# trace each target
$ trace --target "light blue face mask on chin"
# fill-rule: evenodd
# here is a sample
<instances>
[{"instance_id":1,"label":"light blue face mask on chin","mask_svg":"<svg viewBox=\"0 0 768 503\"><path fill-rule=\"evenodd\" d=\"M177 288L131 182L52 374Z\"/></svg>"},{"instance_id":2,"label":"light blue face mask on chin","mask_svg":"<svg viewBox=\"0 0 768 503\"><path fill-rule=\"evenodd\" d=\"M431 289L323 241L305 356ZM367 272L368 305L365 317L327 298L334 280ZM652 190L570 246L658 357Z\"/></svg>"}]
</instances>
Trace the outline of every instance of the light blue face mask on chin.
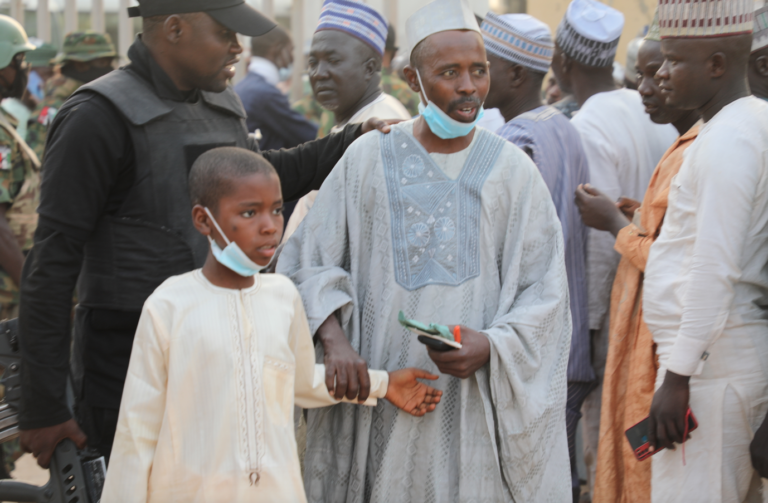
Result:
<instances>
[{"instance_id":1,"label":"light blue face mask on chin","mask_svg":"<svg viewBox=\"0 0 768 503\"><path fill-rule=\"evenodd\" d=\"M208 208L204 208L216 228L227 244L223 251L216 242L209 236L208 238L214 258L222 265L243 277L251 277L257 274L268 266L261 266L253 262L239 247L234 241L230 242L218 224Z\"/></svg>"},{"instance_id":2,"label":"light blue face mask on chin","mask_svg":"<svg viewBox=\"0 0 768 503\"><path fill-rule=\"evenodd\" d=\"M279 78L279 82L285 82L289 80L292 76L293 72L293 65L289 65L288 67L280 68L278 70Z\"/></svg>"},{"instance_id":3,"label":"light blue face mask on chin","mask_svg":"<svg viewBox=\"0 0 768 503\"><path fill-rule=\"evenodd\" d=\"M422 92L427 102L426 108L421 100L418 106L420 114L424 117L430 129L435 135L444 140L453 139L466 136L473 130L484 115L484 108L481 106L477 113L475 120L470 123L465 123L457 121L448 115L427 98L418 70L416 70L417 75Z\"/></svg>"}]
</instances>

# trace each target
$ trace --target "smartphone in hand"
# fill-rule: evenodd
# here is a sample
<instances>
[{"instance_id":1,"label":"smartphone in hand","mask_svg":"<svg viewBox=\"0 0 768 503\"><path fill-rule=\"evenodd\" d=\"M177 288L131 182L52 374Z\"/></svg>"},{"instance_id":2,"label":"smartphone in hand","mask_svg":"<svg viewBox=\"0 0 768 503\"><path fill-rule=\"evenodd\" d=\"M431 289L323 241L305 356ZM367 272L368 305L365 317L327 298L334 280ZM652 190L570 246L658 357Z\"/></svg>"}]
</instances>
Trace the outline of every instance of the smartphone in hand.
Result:
<instances>
[{"instance_id":1,"label":"smartphone in hand","mask_svg":"<svg viewBox=\"0 0 768 503\"><path fill-rule=\"evenodd\" d=\"M662 449L651 451L649 441L649 418L645 418L637 424L626 430L625 434L636 457L639 461L645 460ZM688 432L694 431L698 426L697 420L689 409L687 416L688 418Z\"/></svg>"}]
</instances>

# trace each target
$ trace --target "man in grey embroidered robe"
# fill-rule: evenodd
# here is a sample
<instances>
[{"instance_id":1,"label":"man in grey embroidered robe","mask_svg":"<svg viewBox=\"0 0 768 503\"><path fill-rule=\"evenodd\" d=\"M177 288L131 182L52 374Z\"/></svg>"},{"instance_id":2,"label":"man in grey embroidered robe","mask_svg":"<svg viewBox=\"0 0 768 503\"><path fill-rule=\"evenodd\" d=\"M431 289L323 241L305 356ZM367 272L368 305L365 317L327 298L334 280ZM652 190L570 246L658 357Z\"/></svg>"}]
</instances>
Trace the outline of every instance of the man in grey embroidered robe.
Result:
<instances>
[{"instance_id":1,"label":"man in grey embroidered robe","mask_svg":"<svg viewBox=\"0 0 768 503\"><path fill-rule=\"evenodd\" d=\"M390 135L367 135L353 144L321 188L312 211L283 250L276 270L292 278L302 295L311 328L321 343L317 348L328 366L328 388L360 398L368 393L359 368L400 368L405 365L436 369L443 375L434 385L445 392L437 411L424 418L410 418L384 403L373 409L342 405L309 412L304 483L309 502L566 502L571 496L565 424L566 374L571 328L561 229L548 189L530 158L515 146L474 125L489 87L485 49L474 17L464 0L437 0L408 20L409 41L413 49L407 77L424 102L448 115L436 121L434 113L394 126ZM396 320L400 309L411 319L461 327L463 349L441 353L427 349Z\"/></svg>"}]
</instances>

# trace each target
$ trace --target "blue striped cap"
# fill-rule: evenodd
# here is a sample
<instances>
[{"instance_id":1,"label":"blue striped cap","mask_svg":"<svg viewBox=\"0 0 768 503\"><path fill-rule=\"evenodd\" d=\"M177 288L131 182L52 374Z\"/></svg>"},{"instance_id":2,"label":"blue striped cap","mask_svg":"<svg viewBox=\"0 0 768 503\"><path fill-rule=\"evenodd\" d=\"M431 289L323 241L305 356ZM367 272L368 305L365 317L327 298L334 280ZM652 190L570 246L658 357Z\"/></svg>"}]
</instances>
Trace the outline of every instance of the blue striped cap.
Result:
<instances>
[{"instance_id":1,"label":"blue striped cap","mask_svg":"<svg viewBox=\"0 0 768 503\"><path fill-rule=\"evenodd\" d=\"M361 40L376 50L383 57L388 31L388 26L384 17L375 10L360 2L349 0L326 0L322 8L316 32L324 30L335 30L344 32Z\"/></svg>"},{"instance_id":2,"label":"blue striped cap","mask_svg":"<svg viewBox=\"0 0 768 503\"><path fill-rule=\"evenodd\" d=\"M508 14L500 16L488 12L481 26L481 30L487 52L501 58L537 71L545 73L549 70L554 52L554 42L550 31L546 24L527 14Z\"/></svg>"}]
</instances>

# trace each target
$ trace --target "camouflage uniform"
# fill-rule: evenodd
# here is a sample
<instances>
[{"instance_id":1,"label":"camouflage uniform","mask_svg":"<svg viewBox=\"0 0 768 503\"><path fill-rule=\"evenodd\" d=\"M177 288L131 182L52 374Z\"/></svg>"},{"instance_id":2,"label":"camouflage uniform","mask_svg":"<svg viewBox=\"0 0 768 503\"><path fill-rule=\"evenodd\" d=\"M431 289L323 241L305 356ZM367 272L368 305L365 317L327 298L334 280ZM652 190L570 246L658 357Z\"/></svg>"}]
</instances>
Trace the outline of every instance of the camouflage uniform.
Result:
<instances>
[{"instance_id":1,"label":"camouflage uniform","mask_svg":"<svg viewBox=\"0 0 768 503\"><path fill-rule=\"evenodd\" d=\"M41 161L42 160L49 127L58 111L66 100L84 83L65 76L61 75L52 79L46 86L46 95L35 110L30 118L26 140ZM87 62L106 57L116 57L117 55L115 47L108 34L87 31L70 33L65 36L61 55L60 53L53 62L61 64L71 61L78 62Z\"/></svg>"},{"instance_id":2,"label":"camouflage uniform","mask_svg":"<svg viewBox=\"0 0 768 503\"><path fill-rule=\"evenodd\" d=\"M44 149L49 127L62 105L83 83L74 79L59 74L48 82L45 96L31 116L29 122L27 132L27 143L37 155L39 159L43 158Z\"/></svg>"},{"instance_id":3,"label":"camouflage uniform","mask_svg":"<svg viewBox=\"0 0 768 503\"><path fill-rule=\"evenodd\" d=\"M413 116L419 115L418 109L419 99L418 94L413 92L410 87L388 68L382 68L381 73L381 87L384 93L392 96L401 102L408 112Z\"/></svg>"},{"instance_id":4,"label":"camouflage uniform","mask_svg":"<svg viewBox=\"0 0 768 503\"><path fill-rule=\"evenodd\" d=\"M22 251L26 252L32 248L33 236L38 220L37 208L39 203L40 183L40 172L38 160L29 155L17 137L8 130L8 126L14 127L14 119L9 115L1 112L7 124L0 120L0 204L7 204L6 218L15 237ZM0 319L17 317L20 292L18 287L7 273L0 268Z\"/></svg>"},{"instance_id":5,"label":"camouflage uniform","mask_svg":"<svg viewBox=\"0 0 768 503\"><path fill-rule=\"evenodd\" d=\"M293 110L299 113L319 127L317 139L322 138L328 135L335 124L335 118L333 113L323 109L311 93L305 94L301 99L292 105Z\"/></svg>"}]
</instances>

